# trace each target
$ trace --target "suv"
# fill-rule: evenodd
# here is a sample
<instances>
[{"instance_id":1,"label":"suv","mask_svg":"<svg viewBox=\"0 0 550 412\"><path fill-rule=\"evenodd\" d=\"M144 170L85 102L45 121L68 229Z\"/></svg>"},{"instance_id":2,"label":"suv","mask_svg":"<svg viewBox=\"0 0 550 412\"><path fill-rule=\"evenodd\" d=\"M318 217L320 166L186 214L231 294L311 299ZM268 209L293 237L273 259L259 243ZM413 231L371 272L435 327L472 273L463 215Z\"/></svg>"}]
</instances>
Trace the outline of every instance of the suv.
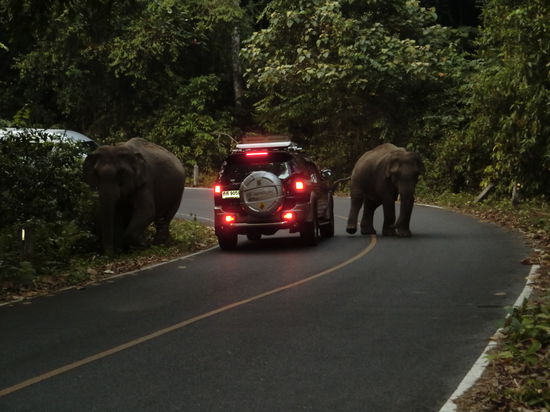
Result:
<instances>
[{"instance_id":1,"label":"suv","mask_svg":"<svg viewBox=\"0 0 550 412\"><path fill-rule=\"evenodd\" d=\"M328 179L330 171L325 169L320 173L316 165L294 144L287 139L238 144L233 152L223 163L217 180L214 187L215 232L222 250L231 250L236 248L239 234L246 235L249 240L259 240L262 235L271 235L281 229L288 229L290 233L300 232L301 237L308 245L316 245L321 237L334 237L334 220L332 187Z\"/></svg>"}]
</instances>

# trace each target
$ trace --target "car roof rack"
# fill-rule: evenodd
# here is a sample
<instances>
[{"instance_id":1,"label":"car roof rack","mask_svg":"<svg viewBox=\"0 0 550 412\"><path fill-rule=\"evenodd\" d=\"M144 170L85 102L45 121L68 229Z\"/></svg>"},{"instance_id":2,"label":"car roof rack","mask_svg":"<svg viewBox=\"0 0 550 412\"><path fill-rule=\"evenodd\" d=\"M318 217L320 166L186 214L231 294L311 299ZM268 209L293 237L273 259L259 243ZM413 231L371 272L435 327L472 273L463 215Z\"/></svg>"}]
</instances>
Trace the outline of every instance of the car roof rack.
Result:
<instances>
[{"instance_id":1,"label":"car roof rack","mask_svg":"<svg viewBox=\"0 0 550 412\"><path fill-rule=\"evenodd\" d=\"M289 136L277 135L261 135L251 134L244 136L241 140L241 142L236 145L235 152L259 149L280 150L287 150L298 151L302 149L292 142Z\"/></svg>"}]
</instances>

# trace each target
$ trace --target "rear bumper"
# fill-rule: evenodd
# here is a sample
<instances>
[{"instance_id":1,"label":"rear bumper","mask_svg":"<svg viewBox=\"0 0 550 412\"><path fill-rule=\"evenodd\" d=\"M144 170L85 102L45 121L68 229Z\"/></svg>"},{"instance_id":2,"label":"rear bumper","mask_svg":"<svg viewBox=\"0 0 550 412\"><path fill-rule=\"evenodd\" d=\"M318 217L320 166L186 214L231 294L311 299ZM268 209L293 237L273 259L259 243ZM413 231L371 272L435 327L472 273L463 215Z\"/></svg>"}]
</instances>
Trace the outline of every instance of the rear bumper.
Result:
<instances>
[{"instance_id":1,"label":"rear bumper","mask_svg":"<svg viewBox=\"0 0 550 412\"><path fill-rule=\"evenodd\" d=\"M230 233L245 234L252 232L267 234L272 234L281 229L287 229L291 232L299 231L304 223L312 221L311 212L311 208L309 203L300 203L289 209L283 209L267 217L258 217L252 216L242 211L238 212L225 212L222 207L217 206L214 208L215 224L215 230L216 234ZM290 222L283 219L283 214L289 212L293 212L295 216ZM227 213L233 215L235 219L232 223L228 223L224 220Z\"/></svg>"}]
</instances>

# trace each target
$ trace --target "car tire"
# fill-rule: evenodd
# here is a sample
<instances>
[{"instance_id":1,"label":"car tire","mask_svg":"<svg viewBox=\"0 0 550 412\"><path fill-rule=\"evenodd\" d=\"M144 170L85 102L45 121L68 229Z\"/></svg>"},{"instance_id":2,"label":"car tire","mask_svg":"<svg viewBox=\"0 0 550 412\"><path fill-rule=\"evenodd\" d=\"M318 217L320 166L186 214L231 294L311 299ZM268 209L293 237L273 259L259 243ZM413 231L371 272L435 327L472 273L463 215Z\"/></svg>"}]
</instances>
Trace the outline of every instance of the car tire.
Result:
<instances>
[{"instance_id":1,"label":"car tire","mask_svg":"<svg viewBox=\"0 0 550 412\"><path fill-rule=\"evenodd\" d=\"M227 251L234 250L236 249L238 241L238 235L235 233L228 233L224 234L221 234L217 236L218 238L218 242L220 249Z\"/></svg>"},{"instance_id":2,"label":"car tire","mask_svg":"<svg viewBox=\"0 0 550 412\"><path fill-rule=\"evenodd\" d=\"M320 231L321 237L325 238L329 238L334 237L335 221L334 216L333 199L331 199L330 202L330 215L328 223L324 224L325 225L320 226Z\"/></svg>"},{"instance_id":3,"label":"car tire","mask_svg":"<svg viewBox=\"0 0 550 412\"><path fill-rule=\"evenodd\" d=\"M310 246L315 246L319 243L320 237L320 227L318 223L317 212L316 206L313 211L313 217L311 222L304 222L301 232L300 230L300 235L305 245Z\"/></svg>"}]
</instances>

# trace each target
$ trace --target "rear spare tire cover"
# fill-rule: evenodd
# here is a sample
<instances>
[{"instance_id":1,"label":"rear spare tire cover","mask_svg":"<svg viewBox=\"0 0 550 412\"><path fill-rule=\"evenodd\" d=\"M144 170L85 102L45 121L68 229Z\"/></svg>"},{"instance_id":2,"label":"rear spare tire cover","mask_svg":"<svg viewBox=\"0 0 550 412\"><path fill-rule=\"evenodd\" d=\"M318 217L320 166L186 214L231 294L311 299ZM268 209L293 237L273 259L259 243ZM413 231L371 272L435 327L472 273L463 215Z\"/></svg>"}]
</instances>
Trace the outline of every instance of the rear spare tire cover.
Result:
<instances>
[{"instance_id":1,"label":"rear spare tire cover","mask_svg":"<svg viewBox=\"0 0 550 412\"><path fill-rule=\"evenodd\" d=\"M240 195L241 201L244 207L250 214L258 216L267 216L277 211L283 201L283 194L282 183L279 178L272 173L263 171L257 171L250 174L240 185Z\"/></svg>"}]
</instances>

